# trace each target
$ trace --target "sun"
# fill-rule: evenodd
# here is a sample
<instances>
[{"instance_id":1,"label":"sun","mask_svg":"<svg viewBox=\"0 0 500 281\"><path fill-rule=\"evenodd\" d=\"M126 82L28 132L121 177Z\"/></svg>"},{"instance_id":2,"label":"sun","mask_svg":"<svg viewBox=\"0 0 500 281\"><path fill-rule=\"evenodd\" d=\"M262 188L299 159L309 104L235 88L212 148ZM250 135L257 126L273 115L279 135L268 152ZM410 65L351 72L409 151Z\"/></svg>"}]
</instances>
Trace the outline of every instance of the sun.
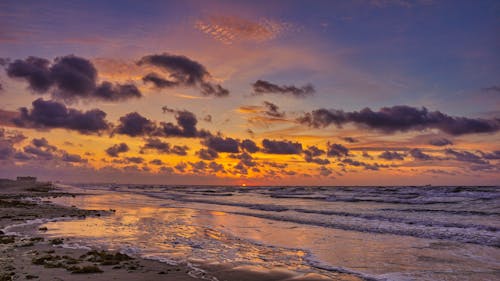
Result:
<instances>
[{"instance_id":1,"label":"sun","mask_svg":"<svg viewBox=\"0 0 500 281\"><path fill-rule=\"evenodd\" d=\"M242 183L241 185L242 187L246 187L248 185L246 183Z\"/></svg>"}]
</instances>

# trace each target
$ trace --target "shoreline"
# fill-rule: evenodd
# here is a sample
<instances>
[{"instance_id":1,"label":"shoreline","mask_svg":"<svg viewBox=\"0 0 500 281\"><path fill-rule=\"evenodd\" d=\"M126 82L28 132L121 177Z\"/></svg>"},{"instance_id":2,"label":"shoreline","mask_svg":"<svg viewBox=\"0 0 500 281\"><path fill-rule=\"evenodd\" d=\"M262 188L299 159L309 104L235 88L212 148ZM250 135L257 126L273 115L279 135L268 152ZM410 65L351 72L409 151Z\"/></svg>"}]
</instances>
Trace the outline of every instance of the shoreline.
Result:
<instances>
[{"instance_id":1,"label":"shoreline","mask_svg":"<svg viewBox=\"0 0 500 281\"><path fill-rule=\"evenodd\" d=\"M17 280L87 280L92 279L96 281L115 280L178 280L183 281L200 280L189 275L187 266L179 265L171 265L157 261L133 257L116 252L102 250L63 248L64 238L57 238L47 239L43 237L44 228L37 228L46 221L66 219L81 219L94 216L112 215L112 210L84 210L73 207L66 207L47 202L44 198L63 196L83 196L78 194L62 192L57 187L47 188L46 183L32 183L0 180L0 250L0 281ZM17 233L21 229L23 233Z\"/></svg>"},{"instance_id":2,"label":"shoreline","mask_svg":"<svg viewBox=\"0 0 500 281\"><path fill-rule=\"evenodd\" d=\"M295 272L278 268L269 270L251 266L230 267L223 265L208 265L194 272L188 264L173 265L157 260L140 257L134 257L120 252L103 250L96 246L71 248L65 247L65 242L71 242L70 238L57 237L48 239L43 235L44 229L37 226L49 221L82 219L109 215L113 215L114 210L87 210L58 205L43 199L64 196L85 196L90 194L65 192L58 187L47 188L46 183L34 183L0 180L0 254L0 281L21 280L87 280L92 279L96 281L115 280L174 280L183 281L208 280L229 281L233 280L250 281L300 281L331 280L313 273L299 275ZM364 279L348 274L339 273L337 280L355 281ZM57 279L52 278L57 275Z\"/></svg>"}]
</instances>

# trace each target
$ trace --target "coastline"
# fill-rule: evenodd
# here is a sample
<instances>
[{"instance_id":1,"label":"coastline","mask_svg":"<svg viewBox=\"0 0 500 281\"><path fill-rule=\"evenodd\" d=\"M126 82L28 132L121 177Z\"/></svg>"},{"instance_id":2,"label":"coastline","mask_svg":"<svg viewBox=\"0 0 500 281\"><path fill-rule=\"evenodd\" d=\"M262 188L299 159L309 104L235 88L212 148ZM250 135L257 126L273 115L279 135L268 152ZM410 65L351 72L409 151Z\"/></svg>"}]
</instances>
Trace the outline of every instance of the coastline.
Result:
<instances>
[{"instance_id":1,"label":"coastline","mask_svg":"<svg viewBox=\"0 0 500 281\"><path fill-rule=\"evenodd\" d=\"M178 280L182 281L201 280L188 275L189 269L182 265L170 265L162 262L137 258L114 252L79 249L70 249L62 247L65 238L44 239L42 234L36 236L36 232L43 232L43 229L38 229L37 223L24 226L36 231L34 236L27 236L9 232L13 225L20 225L33 220L70 219L79 219L91 216L112 215L112 211L96 210L83 210L72 207L58 206L43 199L58 196L80 196L76 194L62 192L56 187L51 188L43 183L35 183L0 180L0 187L0 242L0 280L87 280L91 279L96 281L115 280Z\"/></svg>"},{"instance_id":2,"label":"coastline","mask_svg":"<svg viewBox=\"0 0 500 281\"><path fill-rule=\"evenodd\" d=\"M250 281L299 281L332 280L313 273L300 275L290 271L279 269L273 269L269 270L251 266L229 267L222 265L209 265L199 272L193 273L192 268L185 264L173 265L164 262L126 255L118 252L103 250L96 248L70 248L64 247L65 242L71 242L69 238L59 237L48 239L43 236L44 229L37 226L51 220L68 220L102 216L113 215L113 210L87 210L57 205L45 199L62 196L84 196L89 195L67 192L58 187L41 183L0 180L0 251L2 255L0 259L0 281L17 280L87 280L91 279L96 281L115 280L176 280L180 281L209 280L229 281L233 280ZM363 279L354 275L339 273L337 280L355 281Z\"/></svg>"}]
</instances>

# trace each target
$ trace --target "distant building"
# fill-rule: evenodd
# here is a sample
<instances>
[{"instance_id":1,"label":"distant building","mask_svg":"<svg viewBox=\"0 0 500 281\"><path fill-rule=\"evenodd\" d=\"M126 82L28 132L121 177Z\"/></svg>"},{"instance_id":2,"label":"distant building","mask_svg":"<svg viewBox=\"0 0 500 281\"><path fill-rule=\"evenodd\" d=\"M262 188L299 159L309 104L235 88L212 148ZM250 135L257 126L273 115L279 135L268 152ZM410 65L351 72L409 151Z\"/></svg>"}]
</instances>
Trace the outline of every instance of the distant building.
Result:
<instances>
[{"instance_id":1,"label":"distant building","mask_svg":"<svg viewBox=\"0 0 500 281\"><path fill-rule=\"evenodd\" d=\"M37 180L37 178L36 177L28 176L18 176L17 179L17 181L26 182L36 182Z\"/></svg>"}]
</instances>

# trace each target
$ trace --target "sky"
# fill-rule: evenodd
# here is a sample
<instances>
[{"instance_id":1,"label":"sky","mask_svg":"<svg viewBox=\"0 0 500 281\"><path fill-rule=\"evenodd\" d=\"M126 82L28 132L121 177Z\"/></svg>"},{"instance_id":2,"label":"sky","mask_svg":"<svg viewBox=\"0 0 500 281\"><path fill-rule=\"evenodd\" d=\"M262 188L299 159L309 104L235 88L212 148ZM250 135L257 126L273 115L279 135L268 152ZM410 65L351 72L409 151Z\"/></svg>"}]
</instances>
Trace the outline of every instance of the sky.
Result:
<instances>
[{"instance_id":1,"label":"sky","mask_svg":"<svg viewBox=\"0 0 500 281\"><path fill-rule=\"evenodd\" d=\"M18 175L32 175L44 180L160 184L241 185L499 185L500 179L500 5L497 1L383 0L323 1L10 1L0 1L0 177L12 178Z\"/></svg>"}]
</instances>

